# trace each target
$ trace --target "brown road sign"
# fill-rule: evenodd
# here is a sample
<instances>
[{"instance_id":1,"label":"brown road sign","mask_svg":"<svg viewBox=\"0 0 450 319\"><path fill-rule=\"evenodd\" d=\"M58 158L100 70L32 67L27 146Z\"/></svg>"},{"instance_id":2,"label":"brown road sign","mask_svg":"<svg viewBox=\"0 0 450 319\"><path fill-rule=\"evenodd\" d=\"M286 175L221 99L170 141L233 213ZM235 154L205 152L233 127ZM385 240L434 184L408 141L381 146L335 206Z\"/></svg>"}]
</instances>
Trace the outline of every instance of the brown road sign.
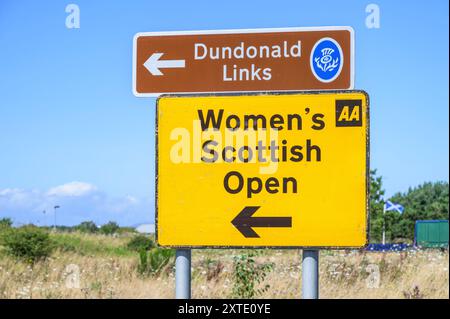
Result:
<instances>
[{"instance_id":1,"label":"brown road sign","mask_svg":"<svg viewBox=\"0 0 450 319\"><path fill-rule=\"evenodd\" d=\"M239 92L254 91L332 90L353 88L354 74L354 33L352 27L317 27L313 28L297 28L207 31L162 32L139 33L135 35L133 47L133 91L136 96L157 96L163 93Z\"/></svg>"}]
</instances>

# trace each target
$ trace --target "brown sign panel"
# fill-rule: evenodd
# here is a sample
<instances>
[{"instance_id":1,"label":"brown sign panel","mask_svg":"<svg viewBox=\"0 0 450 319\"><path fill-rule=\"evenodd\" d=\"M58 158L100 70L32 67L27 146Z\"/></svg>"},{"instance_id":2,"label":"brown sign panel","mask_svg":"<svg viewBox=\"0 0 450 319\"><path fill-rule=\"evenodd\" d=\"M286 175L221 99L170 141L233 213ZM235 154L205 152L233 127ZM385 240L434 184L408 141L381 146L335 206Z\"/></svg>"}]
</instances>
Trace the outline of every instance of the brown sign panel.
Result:
<instances>
[{"instance_id":1,"label":"brown sign panel","mask_svg":"<svg viewBox=\"0 0 450 319\"><path fill-rule=\"evenodd\" d=\"M204 31L137 33L134 38L133 57L133 91L136 96L157 96L164 93L238 92L255 91L330 90L353 88L354 72L354 35L352 27L319 27L315 28L294 28L272 29Z\"/></svg>"}]
</instances>

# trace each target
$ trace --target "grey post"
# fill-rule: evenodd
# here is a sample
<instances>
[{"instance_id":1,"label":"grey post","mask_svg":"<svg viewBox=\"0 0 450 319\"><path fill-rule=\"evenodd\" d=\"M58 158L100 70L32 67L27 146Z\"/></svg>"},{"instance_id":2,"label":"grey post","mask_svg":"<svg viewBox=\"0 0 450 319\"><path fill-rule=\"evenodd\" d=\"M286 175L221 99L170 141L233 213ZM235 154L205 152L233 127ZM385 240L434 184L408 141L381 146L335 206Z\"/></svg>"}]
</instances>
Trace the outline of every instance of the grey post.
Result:
<instances>
[{"instance_id":1,"label":"grey post","mask_svg":"<svg viewBox=\"0 0 450 319\"><path fill-rule=\"evenodd\" d=\"M319 250L308 250L303 250L302 263L302 299L318 299L319 297Z\"/></svg>"},{"instance_id":2,"label":"grey post","mask_svg":"<svg viewBox=\"0 0 450 319\"><path fill-rule=\"evenodd\" d=\"M176 271L176 289L175 287L176 293L176 299L191 299L191 249L176 249L176 266L175 264Z\"/></svg>"}]
</instances>

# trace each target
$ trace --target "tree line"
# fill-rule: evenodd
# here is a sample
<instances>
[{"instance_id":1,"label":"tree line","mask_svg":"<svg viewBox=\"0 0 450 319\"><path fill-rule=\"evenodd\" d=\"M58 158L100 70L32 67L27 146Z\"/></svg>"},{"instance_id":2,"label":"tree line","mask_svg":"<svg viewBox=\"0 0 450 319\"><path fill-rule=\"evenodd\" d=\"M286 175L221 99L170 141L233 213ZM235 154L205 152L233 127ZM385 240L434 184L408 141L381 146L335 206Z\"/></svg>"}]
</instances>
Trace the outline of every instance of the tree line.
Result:
<instances>
[{"instance_id":1,"label":"tree line","mask_svg":"<svg viewBox=\"0 0 450 319\"><path fill-rule=\"evenodd\" d=\"M405 209L402 215L396 211L388 211L383 215L383 207L386 199L384 198L385 192L383 188L382 177L378 175L376 170L371 170L370 175L370 242L380 242L382 237L383 223L383 217L385 222L386 242L402 242L414 240L414 229L416 220L448 220L449 216L449 183L441 181L435 182L427 182L415 187L411 187L405 192L398 192L388 199L394 203L401 204Z\"/></svg>"},{"instance_id":2,"label":"tree line","mask_svg":"<svg viewBox=\"0 0 450 319\"><path fill-rule=\"evenodd\" d=\"M128 232L132 233L135 232L135 229L131 227L122 227L117 223L113 221L109 221L109 222L100 226L95 224L93 221L84 221L77 225L73 226L65 226L61 225L53 226L42 226L38 228L50 230L54 228L58 231L67 232L72 232L76 231L84 233L98 234L111 235L118 233L124 233ZM12 227L13 223L12 218L0 218L0 227ZM24 225L24 227L37 227L34 225L30 224L28 225Z\"/></svg>"}]
</instances>

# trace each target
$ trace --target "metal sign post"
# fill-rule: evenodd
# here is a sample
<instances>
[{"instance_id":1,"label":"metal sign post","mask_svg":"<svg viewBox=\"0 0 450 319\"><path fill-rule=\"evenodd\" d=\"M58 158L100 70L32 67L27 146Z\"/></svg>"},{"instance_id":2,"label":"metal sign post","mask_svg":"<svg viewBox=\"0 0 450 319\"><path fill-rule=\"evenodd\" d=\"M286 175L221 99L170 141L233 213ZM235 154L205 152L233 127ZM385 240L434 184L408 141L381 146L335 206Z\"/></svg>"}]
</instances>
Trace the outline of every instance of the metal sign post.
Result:
<instances>
[{"instance_id":1,"label":"metal sign post","mask_svg":"<svg viewBox=\"0 0 450 319\"><path fill-rule=\"evenodd\" d=\"M302 263L302 295L303 299L318 299L319 297L319 250L307 250L303 250Z\"/></svg>"},{"instance_id":2,"label":"metal sign post","mask_svg":"<svg viewBox=\"0 0 450 319\"><path fill-rule=\"evenodd\" d=\"M191 249L177 249L176 252L176 266L175 264L176 270L176 299L191 299Z\"/></svg>"}]
</instances>

